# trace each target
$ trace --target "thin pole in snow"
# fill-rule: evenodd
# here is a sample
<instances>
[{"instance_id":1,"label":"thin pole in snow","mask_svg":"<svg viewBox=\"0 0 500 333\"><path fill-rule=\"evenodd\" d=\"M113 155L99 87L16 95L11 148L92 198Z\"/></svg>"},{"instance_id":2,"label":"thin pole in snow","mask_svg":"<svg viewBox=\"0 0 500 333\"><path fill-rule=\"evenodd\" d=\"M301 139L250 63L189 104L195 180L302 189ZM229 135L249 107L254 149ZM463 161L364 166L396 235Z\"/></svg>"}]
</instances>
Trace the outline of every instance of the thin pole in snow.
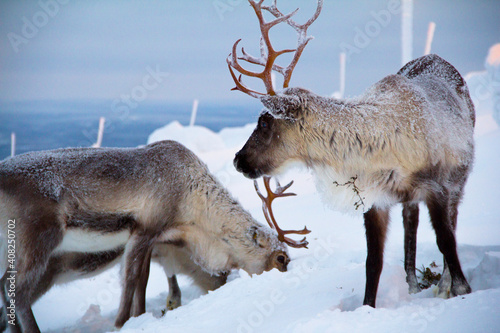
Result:
<instances>
[{"instance_id":1,"label":"thin pole in snow","mask_svg":"<svg viewBox=\"0 0 500 333\"><path fill-rule=\"evenodd\" d=\"M426 44L425 46L424 55L426 55L430 54L431 50L432 43L436 25L434 22L430 22L428 27Z\"/></svg>"},{"instance_id":2,"label":"thin pole in snow","mask_svg":"<svg viewBox=\"0 0 500 333\"><path fill-rule=\"evenodd\" d=\"M96 143L93 145L91 146L96 148L101 147L102 143L104 129L105 121L105 117L100 117L99 124L97 139Z\"/></svg>"},{"instance_id":3,"label":"thin pole in snow","mask_svg":"<svg viewBox=\"0 0 500 333\"><path fill-rule=\"evenodd\" d=\"M198 99L194 99L192 109L191 117L189 126L194 126L195 121L196 119L198 106L199 102Z\"/></svg>"},{"instance_id":4,"label":"thin pole in snow","mask_svg":"<svg viewBox=\"0 0 500 333\"><path fill-rule=\"evenodd\" d=\"M15 156L16 140L16 135L13 131L11 134L11 157Z\"/></svg>"},{"instance_id":5,"label":"thin pole in snow","mask_svg":"<svg viewBox=\"0 0 500 333\"><path fill-rule=\"evenodd\" d=\"M344 97L345 89L345 84L346 64L346 55L343 51L341 54L340 52L340 88L339 92L340 94L340 98L342 98Z\"/></svg>"},{"instance_id":6,"label":"thin pole in snow","mask_svg":"<svg viewBox=\"0 0 500 333\"><path fill-rule=\"evenodd\" d=\"M402 62L402 66L413 59L412 53L413 39L413 0L403 0L402 3Z\"/></svg>"}]
</instances>

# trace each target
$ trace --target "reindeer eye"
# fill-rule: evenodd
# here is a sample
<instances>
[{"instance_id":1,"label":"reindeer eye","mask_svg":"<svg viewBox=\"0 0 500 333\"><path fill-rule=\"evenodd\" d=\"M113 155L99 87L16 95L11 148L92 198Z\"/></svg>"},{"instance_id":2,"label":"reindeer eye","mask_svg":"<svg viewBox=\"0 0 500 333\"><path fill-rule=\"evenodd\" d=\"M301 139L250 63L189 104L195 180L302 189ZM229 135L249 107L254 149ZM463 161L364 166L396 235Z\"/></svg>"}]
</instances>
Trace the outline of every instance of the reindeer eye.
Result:
<instances>
[{"instance_id":1,"label":"reindeer eye","mask_svg":"<svg viewBox=\"0 0 500 333\"><path fill-rule=\"evenodd\" d=\"M264 129L267 129L269 126L267 122L266 121L262 121L261 123L261 127Z\"/></svg>"}]
</instances>

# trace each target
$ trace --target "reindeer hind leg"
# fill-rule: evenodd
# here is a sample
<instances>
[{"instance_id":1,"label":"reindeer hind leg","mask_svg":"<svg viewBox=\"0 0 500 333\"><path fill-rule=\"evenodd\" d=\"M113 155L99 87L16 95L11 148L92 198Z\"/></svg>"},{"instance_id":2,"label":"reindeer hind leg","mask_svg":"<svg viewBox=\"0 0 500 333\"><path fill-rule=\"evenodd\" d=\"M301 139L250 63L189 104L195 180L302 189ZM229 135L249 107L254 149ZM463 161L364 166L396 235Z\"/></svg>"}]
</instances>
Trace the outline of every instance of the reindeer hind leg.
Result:
<instances>
[{"instance_id":1,"label":"reindeer hind leg","mask_svg":"<svg viewBox=\"0 0 500 333\"><path fill-rule=\"evenodd\" d=\"M457 247L454 229L456 225L456 221L451 220L456 217L456 212L450 215L450 204L453 210L457 208L458 203L450 202L448 193L444 190L444 194L431 194L427 200L427 204L433 227L436 233L437 246L444 256L445 264L442 281L438 287L438 296L445 298L471 293L471 289L463 273L459 260L457 252ZM451 284L447 281L448 277L447 269L449 272L449 276L451 279Z\"/></svg>"},{"instance_id":2,"label":"reindeer hind leg","mask_svg":"<svg viewBox=\"0 0 500 333\"><path fill-rule=\"evenodd\" d=\"M135 293L140 279L143 268L143 264L148 258L148 254L152 249L154 236L139 232L132 235L126 246L124 255L125 259L125 264L123 280L123 286L121 299L117 317L115 321L115 326L120 329L130 317Z\"/></svg>"},{"instance_id":3,"label":"reindeer hind leg","mask_svg":"<svg viewBox=\"0 0 500 333\"><path fill-rule=\"evenodd\" d=\"M135 291L133 304L132 309L132 316L137 317L145 313L146 309L146 290L149 277L150 271L151 251L149 251L144 262L143 262L140 275L137 286Z\"/></svg>"},{"instance_id":4,"label":"reindeer hind leg","mask_svg":"<svg viewBox=\"0 0 500 333\"><path fill-rule=\"evenodd\" d=\"M2 293L10 291L10 281L15 281L15 292L11 294L16 306L16 323L15 328L24 332L36 333L40 331L32 311L31 306L37 298L43 294L51 285L51 281L47 282L43 281L44 277L49 277L51 274L47 272L50 257L52 252L63 239L63 233L57 220L57 216L50 210L50 206L40 202L37 210L30 211L29 215L38 217L34 220L22 217L17 222L16 235L20 237L16 240L16 257L15 266L9 268L16 273L7 272L2 279L3 284ZM9 325L11 329L15 327L13 325ZM20 222L24 219L24 223ZM36 229L32 227L36 225Z\"/></svg>"}]
</instances>

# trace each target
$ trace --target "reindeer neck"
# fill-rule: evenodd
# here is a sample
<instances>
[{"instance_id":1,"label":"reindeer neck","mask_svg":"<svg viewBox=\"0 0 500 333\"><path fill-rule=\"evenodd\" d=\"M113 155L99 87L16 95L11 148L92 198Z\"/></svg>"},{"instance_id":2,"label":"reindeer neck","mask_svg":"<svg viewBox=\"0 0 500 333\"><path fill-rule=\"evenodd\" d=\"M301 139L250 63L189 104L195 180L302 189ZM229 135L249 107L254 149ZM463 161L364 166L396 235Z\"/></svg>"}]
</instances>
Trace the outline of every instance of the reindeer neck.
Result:
<instances>
[{"instance_id":1,"label":"reindeer neck","mask_svg":"<svg viewBox=\"0 0 500 333\"><path fill-rule=\"evenodd\" d=\"M370 113L376 112L376 107L371 105L354 100L340 100L332 98L320 97L318 96L314 102L308 105L307 110L306 123L304 123L305 131L303 130L304 140L307 144L305 160L308 165L326 165L342 167L345 159L351 156L363 154L363 150L367 148L366 139L371 130L369 123L371 123L373 117ZM333 163L341 165L330 165Z\"/></svg>"},{"instance_id":2,"label":"reindeer neck","mask_svg":"<svg viewBox=\"0 0 500 333\"><path fill-rule=\"evenodd\" d=\"M247 224L251 224L252 219L249 213L245 211L223 186L208 172L203 175L203 179L193 179L192 188L190 195L189 205L193 208L189 220L193 220L206 230L215 233L225 232L228 227L233 228L247 228Z\"/></svg>"}]
</instances>

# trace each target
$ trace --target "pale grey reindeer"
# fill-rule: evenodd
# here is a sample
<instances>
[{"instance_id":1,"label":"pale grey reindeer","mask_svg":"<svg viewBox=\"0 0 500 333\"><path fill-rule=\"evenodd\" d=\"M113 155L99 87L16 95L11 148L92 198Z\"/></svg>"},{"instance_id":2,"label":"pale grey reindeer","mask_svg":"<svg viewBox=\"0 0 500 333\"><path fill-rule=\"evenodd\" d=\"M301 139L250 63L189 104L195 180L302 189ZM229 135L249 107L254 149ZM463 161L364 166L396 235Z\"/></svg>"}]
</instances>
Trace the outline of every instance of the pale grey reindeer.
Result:
<instances>
[{"instance_id":1,"label":"pale grey reindeer","mask_svg":"<svg viewBox=\"0 0 500 333\"><path fill-rule=\"evenodd\" d=\"M260 59L253 57L244 51L240 58L236 53L237 41L228 59L229 70L236 84L235 89L260 99L265 108L260 115L256 128L244 146L235 156L234 166L248 178L278 174L292 162L302 162L316 173L318 187L332 206L339 209L364 213L368 253L366 263L366 284L364 304L375 307L378 284L383 265L383 251L389 219L389 209L397 203L403 203L403 219L405 230L405 266L410 292L417 292L419 288L415 272L416 237L419 211L418 203L423 201L428 207L438 246L444 257L445 265L443 276L438 286L438 296L446 297L470 293L471 289L462 271L457 252L455 233L459 205L467 178L472 168L474 151L473 137L475 113L466 83L455 68L437 55L428 55L409 62L395 75L389 75L369 88L362 96L350 99L339 99L319 96L305 89L288 87L292 72L305 46L312 37L307 36L307 29L318 16L322 6L321 0L313 17L303 25L299 25L290 18L294 13L283 15L276 7L276 0L271 7L262 6L263 1L249 1L259 19L262 36ZM278 23L286 22L300 33L297 50L275 51L269 38L269 29ZM267 92L261 93L248 88L234 75L233 68L244 75L261 78L264 82ZM273 69L284 75L283 92L275 93L271 77ZM287 52L295 52L291 64L284 68L274 63L277 56ZM263 72L251 72L241 67L237 59L264 66ZM262 14L264 9L277 18L267 23Z\"/></svg>"},{"instance_id":2,"label":"pale grey reindeer","mask_svg":"<svg viewBox=\"0 0 500 333\"><path fill-rule=\"evenodd\" d=\"M67 259L80 270L86 270L85 265L99 265L103 255L117 256L124 251L123 288L115 326L120 327L133 315L138 315L145 312L144 294L152 252L156 244L161 243L175 246L189 254L189 258L211 275L223 275L235 268L241 268L252 274L276 268L285 272L289 259L285 245L280 242L273 231L255 221L211 174L204 163L185 147L175 141L162 141L140 148L73 148L23 154L0 162L0 215L3 253L7 253L9 236L15 231L15 263L3 258L2 298L5 304L16 303L16 326L9 326L15 331L40 332L30 307L37 295L37 288L58 275L59 264L50 265L61 258L81 258L86 260ZM15 270L15 296L9 295L8 288L11 270ZM13 220L15 227L9 226Z\"/></svg>"}]
</instances>

